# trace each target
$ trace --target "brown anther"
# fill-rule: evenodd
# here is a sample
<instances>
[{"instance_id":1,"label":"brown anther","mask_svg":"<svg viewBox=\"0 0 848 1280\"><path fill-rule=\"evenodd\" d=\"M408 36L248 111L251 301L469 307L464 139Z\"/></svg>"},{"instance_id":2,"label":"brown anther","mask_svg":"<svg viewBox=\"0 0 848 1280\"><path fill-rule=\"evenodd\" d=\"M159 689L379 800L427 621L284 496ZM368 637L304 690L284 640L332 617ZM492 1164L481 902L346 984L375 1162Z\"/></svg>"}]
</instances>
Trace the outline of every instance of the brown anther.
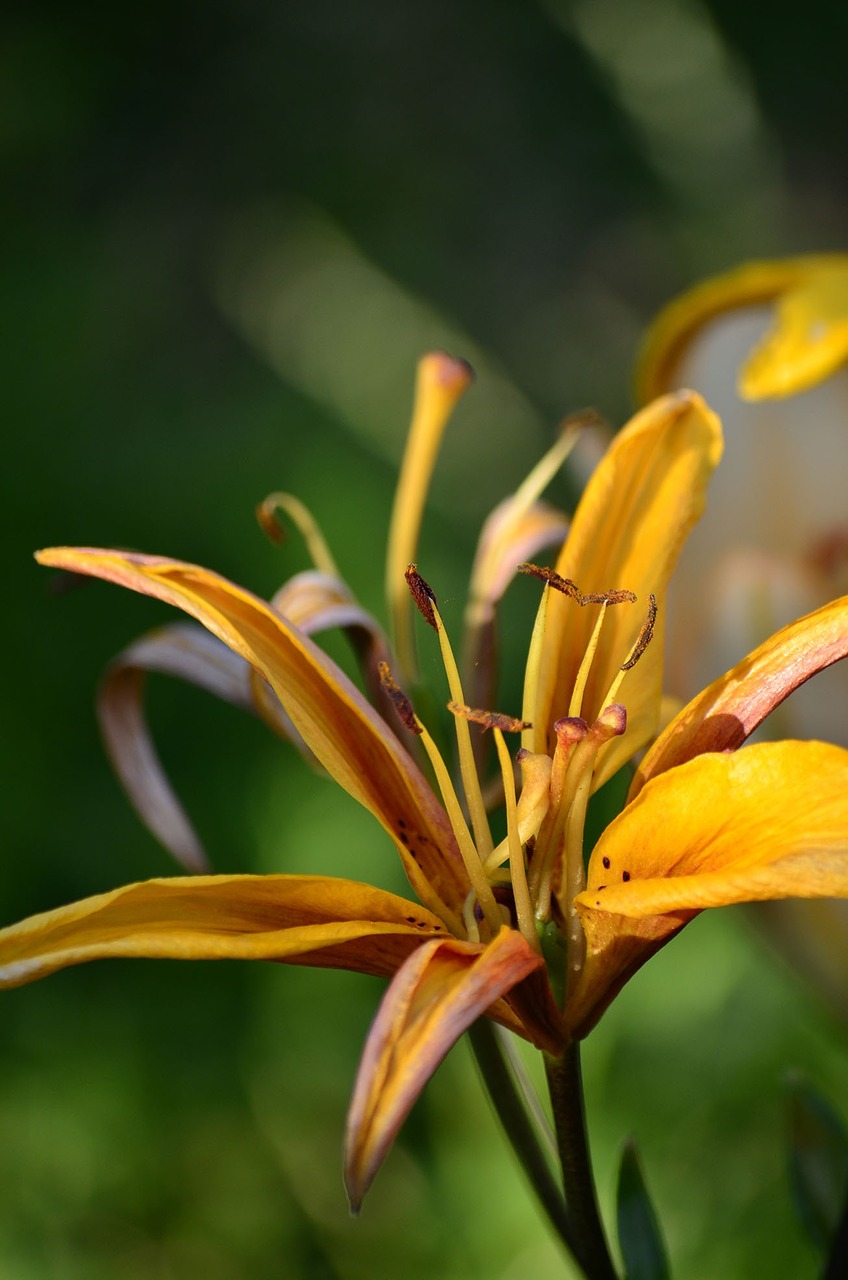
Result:
<instances>
[{"instance_id":1,"label":"brown anther","mask_svg":"<svg viewBox=\"0 0 848 1280\"><path fill-rule=\"evenodd\" d=\"M651 641L657 616L658 608L655 595L651 593L649 597L649 605L648 614L637 637L633 650L626 662L622 664L621 671L629 670L634 667Z\"/></svg>"},{"instance_id":2,"label":"brown anther","mask_svg":"<svg viewBox=\"0 0 848 1280\"><path fill-rule=\"evenodd\" d=\"M434 630L439 631L433 607L437 603L435 595L426 581L419 573L415 564L410 564L404 574L411 593L416 604L424 619Z\"/></svg>"},{"instance_id":3,"label":"brown anther","mask_svg":"<svg viewBox=\"0 0 848 1280\"><path fill-rule=\"evenodd\" d=\"M516 567L518 572L536 577L554 589L566 595L582 607L593 604L604 605L635 602L637 598L634 592L624 589L612 589L602 592L584 594L571 579L562 577L553 568L527 563L523 563Z\"/></svg>"},{"instance_id":4,"label":"brown anther","mask_svg":"<svg viewBox=\"0 0 848 1280\"><path fill-rule=\"evenodd\" d=\"M378 665L378 673L381 685L391 700L400 720L409 731L417 735L422 734L422 729L417 719L410 699L397 684L393 677L388 663L382 660Z\"/></svg>"},{"instance_id":5,"label":"brown anther","mask_svg":"<svg viewBox=\"0 0 848 1280\"><path fill-rule=\"evenodd\" d=\"M447 704L449 709L453 714L466 720L480 725L485 729L492 729L496 728L505 733L516 733L532 727L531 723L504 714L471 707L451 701Z\"/></svg>"},{"instance_id":6,"label":"brown anther","mask_svg":"<svg viewBox=\"0 0 848 1280\"><path fill-rule=\"evenodd\" d=\"M577 601L581 602L581 594L575 583L571 580L564 578L553 569L547 566L542 566L529 562L525 562L517 565L517 572L535 577L550 586Z\"/></svg>"}]
</instances>

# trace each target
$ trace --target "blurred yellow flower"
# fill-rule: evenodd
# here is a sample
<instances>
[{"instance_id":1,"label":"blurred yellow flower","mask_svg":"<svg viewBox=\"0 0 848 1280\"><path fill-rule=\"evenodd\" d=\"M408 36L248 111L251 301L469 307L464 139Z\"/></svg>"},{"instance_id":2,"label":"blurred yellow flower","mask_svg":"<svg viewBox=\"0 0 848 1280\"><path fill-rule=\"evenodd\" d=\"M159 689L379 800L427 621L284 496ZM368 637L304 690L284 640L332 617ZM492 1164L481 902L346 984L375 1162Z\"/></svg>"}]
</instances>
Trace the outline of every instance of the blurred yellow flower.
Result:
<instances>
[{"instance_id":1,"label":"blurred yellow flower","mask_svg":"<svg viewBox=\"0 0 848 1280\"><path fill-rule=\"evenodd\" d=\"M827 254L748 264L700 284L665 307L645 341L637 377L637 391L644 402L682 385L698 389L720 413L725 430L726 456L711 489L707 515L686 547L670 599L668 684L684 699L777 628L848 590L848 520L845 501L848 411L848 254ZM780 903L758 916L775 931L779 943L848 1016L848 996L844 982L848 909L840 902L815 904ZM771 734L823 738L848 746L848 669L841 666L802 689L772 722Z\"/></svg>"}]
</instances>

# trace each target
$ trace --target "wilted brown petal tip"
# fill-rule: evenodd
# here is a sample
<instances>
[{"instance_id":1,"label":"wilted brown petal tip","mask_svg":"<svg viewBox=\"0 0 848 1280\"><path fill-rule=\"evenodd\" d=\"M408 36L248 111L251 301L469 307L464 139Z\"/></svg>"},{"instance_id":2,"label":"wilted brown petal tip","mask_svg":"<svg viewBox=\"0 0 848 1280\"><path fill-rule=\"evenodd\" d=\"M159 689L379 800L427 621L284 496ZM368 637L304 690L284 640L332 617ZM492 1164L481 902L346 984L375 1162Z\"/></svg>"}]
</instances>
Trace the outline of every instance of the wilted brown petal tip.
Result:
<instances>
[{"instance_id":1,"label":"wilted brown petal tip","mask_svg":"<svg viewBox=\"0 0 848 1280\"><path fill-rule=\"evenodd\" d=\"M378 664L378 673L381 685L388 695L401 721L408 730L417 735L421 735L422 729L417 720L411 701L395 681L387 662L381 660Z\"/></svg>"},{"instance_id":2,"label":"wilted brown petal tip","mask_svg":"<svg viewBox=\"0 0 848 1280\"><path fill-rule=\"evenodd\" d=\"M409 564L405 574L406 580L414 600L420 612L426 621L434 630L438 630L433 606L437 604L435 595L426 581L419 573L415 564Z\"/></svg>"},{"instance_id":3,"label":"wilted brown petal tip","mask_svg":"<svg viewBox=\"0 0 848 1280\"><path fill-rule=\"evenodd\" d=\"M505 714L471 707L451 701L447 704L449 709L453 714L471 722L479 724L485 729L497 728L503 732L510 733L519 732L532 727L530 723Z\"/></svg>"}]
</instances>

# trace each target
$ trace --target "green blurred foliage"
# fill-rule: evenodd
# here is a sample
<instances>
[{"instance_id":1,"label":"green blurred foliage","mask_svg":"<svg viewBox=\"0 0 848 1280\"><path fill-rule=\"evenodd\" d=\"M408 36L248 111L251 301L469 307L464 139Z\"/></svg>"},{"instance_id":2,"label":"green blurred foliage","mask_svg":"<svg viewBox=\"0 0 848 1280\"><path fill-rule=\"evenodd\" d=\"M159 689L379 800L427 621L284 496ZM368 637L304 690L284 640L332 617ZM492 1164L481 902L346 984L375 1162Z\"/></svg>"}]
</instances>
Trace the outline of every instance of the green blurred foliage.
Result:
<instances>
[{"instance_id":1,"label":"green blurred foliage","mask_svg":"<svg viewBox=\"0 0 848 1280\"><path fill-rule=\"evenodd\" d=\"M758 4L648 2L510 4L439 0L225 4L11 5L4 17L2 118L5 479L2 504L5 572L2 871L4 921L171 868L111 780L93 725L92 693L107 658L164 611L97 584L57 594L30 558L35 546L61 542L132 546L205 562L264 594L306 561L295 541L277 551L256 530L251 509L271 488L291 488L312 505L365 605L381 610L382 548L418 343L461 346L480 366L481 420L463 406L440 466L421 561L456 616L480 517L532 463L560 414L591 402L617 423L627 414L634 344L651 311L680 286L746 256L845 246L845 177L838 124L847 114L845 7L814 0L800 14ZM338 1166L345 1102L380 985L352 976L244 966L113 963L81 968L4 996L0 1102L0 1274L19 1280L279 1277L517 1277L567 1273L486 1109L463 1046L440 1069L355 1225L347 1218ZM747 931L738 912L700 919L628 987L587 1045L586 1074L600 1185L611 1222L615 1158L625 1134L636 1135L676 1275L813 1275L814 1260L789 1213L781 1140L779 1070L797 1065L831 1097L843 1097L845 1032ZM401 885L393 856L372 822L260 729L196 693L156 680L149 691L156 740L219 870L320 869ZM530 584L519 584L506 613L506 672L514 671L529 627Z\"/></svg>"}]
</instances>

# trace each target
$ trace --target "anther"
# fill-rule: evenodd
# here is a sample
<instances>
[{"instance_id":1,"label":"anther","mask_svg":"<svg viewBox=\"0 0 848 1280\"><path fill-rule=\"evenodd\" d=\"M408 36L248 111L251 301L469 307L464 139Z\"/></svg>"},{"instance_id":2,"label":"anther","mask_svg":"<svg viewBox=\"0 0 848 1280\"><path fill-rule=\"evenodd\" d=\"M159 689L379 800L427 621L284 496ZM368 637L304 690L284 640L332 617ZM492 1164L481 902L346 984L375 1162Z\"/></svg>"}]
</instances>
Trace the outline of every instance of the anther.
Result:
<instances>
[{"instance_id":1,"label":"anther","mask_svg":"<svg viewBox=\"0 0 848 1280\"><path fill-rule=\"evenodd\" d=\"M397 684L393 677L388 663L382 660L378 665L378 673L381 685L391 700L400 720L409 731L417 735L422 734L422 728L416 717L411 701Z\"/></svg>"},{"instance_id":2,"label":"anther","mask_svg":"<svg viewBox=\"0 0 848 1280\"><path fill-rule=\"evenodd\" d=\"M526 562L517 566L517 571L537 578L574 601L582 607L593 604L603 605L623 603L634 603L637 598L634 592L624 589L611 589L605 592L583 593L571 579L565 578L548 566L541 566Z\"/></svg>"},{"instance_id":3,"label":"anther","mask_svg":"<svg viewBox=\"0 0 848 1280\"><path fill-rule=\"evenodd\" d=\"M626 662L622 664L621 671L627 671L634 667L646 649L652 638L657 616L658 608L655 595L651 593L649 597L648 615L640 630L632 651Z\"/></svg>"},{"instance_id":4,"label":"anther","mask_svg":"<svg viewBox=\"0 0 848 1280\"><path fill-rule=\"evenodd\" d=\"M405 571L405 577L415 603L424 619L434 630L439 631L433 607L437 603L435 595L427 582L419 573L415 564L410 564Z\"/></svg>"},{"instance_id":5,"label":"anther","mask_svg":"<svg viewBox=\"0 0 848 1280\"><path fill-rule=\"evenodd\" d=\"M447 705L452 714L466 720L481 725L485 729L498 729L502 732L511 733L521 732L532 727L531 723L504 714L471 707L451 701Z\"/></svg>"}]
</instances>

